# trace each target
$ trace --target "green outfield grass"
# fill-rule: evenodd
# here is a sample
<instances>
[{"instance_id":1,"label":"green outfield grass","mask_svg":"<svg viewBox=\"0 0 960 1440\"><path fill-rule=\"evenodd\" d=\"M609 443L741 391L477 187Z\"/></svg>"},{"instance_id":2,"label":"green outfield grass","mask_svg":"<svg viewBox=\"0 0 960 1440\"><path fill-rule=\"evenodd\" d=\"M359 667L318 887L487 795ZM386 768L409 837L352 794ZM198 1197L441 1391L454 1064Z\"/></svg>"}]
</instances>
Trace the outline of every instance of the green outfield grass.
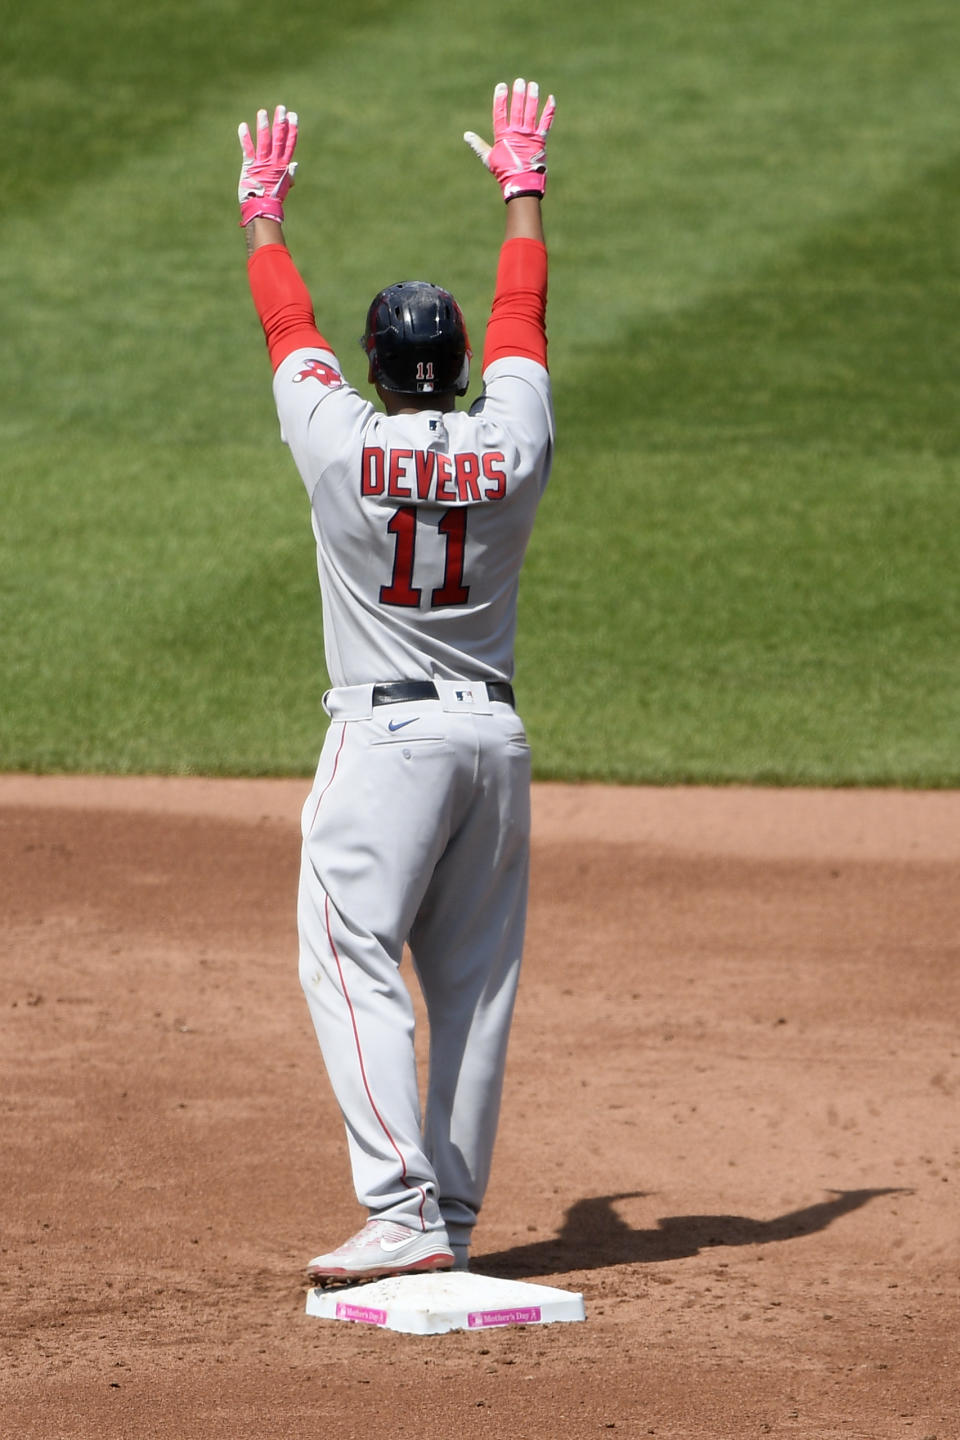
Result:
<instances>
[{"instance_id":1,"label":"green outfield grass","mask_svg":"<svg viewBox=\"0 0 960 1440\"><path fill-rule=\"evenodd\" d=\"M4 523L0 532L0 769L262 774L309 773L322 738L322 635L306 497L278 434L261 336L246 290L243 242L236 224L237 121L281 100L301 112L300 178L288 205L288 238L351 380L365 379L357 338L367 300L381 284L414 273L442 281L461 298L479 351L502 224L499 192L458 137L487 127L492 82L532 74L559 95L546 211L552 259L549 335L558 414L558 457L523 575L517 685L542 778L950 786L960 783L960 122L956 78L960 17L954 0L609 1L599 16L568 0L528 7L297 3L259 18L233 0L114 7L40 0L7 22L0 77L7 100L0 180L6 208L0 263Z\"/></svg>"}]
</instances>

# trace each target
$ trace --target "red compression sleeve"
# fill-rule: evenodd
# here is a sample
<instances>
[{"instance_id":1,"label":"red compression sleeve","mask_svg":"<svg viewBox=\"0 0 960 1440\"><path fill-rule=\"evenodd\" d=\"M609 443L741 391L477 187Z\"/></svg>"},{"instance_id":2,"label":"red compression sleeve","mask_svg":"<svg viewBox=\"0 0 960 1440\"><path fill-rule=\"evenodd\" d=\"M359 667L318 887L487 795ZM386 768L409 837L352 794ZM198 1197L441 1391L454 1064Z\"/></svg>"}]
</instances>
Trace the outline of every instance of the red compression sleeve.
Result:
<instances>
[{"instance_id":1,"label":"red compression sleeve","mask_svg":"<svg viewBox=\"0 0 960 1440\"><path fill-rule=\"evenodd\" d=\"M305 348L333 349L317 329L311 298L286 246L279 244L268 244L256 249L248 260L248 276L254 304L264 329L270 357L274 370L295 350Z\"/></svg>"},{"instance_id":2,"label":"red compression sleeve","mask_svg":"<svg viewBox=\"0 0 960 1440\"><path fill-rule=\"evenodd\" d=\"M547 368L547 345L545 323L547 288L547 251L542 241L525 238L516 238L505 242L501 248L494 300L485 340L483 363L484 370L495 360L511 356L524 356Z\"/></svg>"}]
</instances>

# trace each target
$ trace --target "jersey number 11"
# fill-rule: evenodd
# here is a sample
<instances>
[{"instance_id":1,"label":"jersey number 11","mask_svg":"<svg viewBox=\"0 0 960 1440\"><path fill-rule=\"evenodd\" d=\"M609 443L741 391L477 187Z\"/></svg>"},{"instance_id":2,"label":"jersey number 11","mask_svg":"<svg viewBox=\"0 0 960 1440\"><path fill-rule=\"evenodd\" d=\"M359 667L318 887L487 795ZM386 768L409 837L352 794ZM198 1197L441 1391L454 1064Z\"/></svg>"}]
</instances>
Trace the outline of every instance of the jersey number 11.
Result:
<instances>
[{"instance_id":1,"label":"jersey number 11","mask_svg":"<svg viewBox=\"0 0 960 1440\"><path fill-rule=\"evenodd\" d=\"M395 538L395 551L392 582L380 587L379 598L381 604L413 608L420 608L423 589L413 585L418 519L418 507L404 506L394 512L386 528ZM447 510L437 528L445 540L445 560L442 584L431 591L430 608L467 605L469 598L469 587L463 584L463 577L467 516L466 507Z\"/></svg>"}]
</instances>

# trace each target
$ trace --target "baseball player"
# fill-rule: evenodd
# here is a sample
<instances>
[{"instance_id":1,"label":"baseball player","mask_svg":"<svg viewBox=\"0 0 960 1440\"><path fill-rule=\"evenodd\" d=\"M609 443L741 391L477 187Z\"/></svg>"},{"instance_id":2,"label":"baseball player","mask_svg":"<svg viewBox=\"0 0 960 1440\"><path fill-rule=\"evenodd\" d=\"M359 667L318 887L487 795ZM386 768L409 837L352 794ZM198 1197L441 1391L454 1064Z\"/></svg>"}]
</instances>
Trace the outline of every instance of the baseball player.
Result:
<instances>
[{"instance_id":1,"label":"baseball player","mask_svg":"<svg viewBox=\"0 0 960 1440\"><path fill-rule=\"evenodd\" d=\"M512 687L518 575L551 464L554 428L545 331L547 264L541 217L553 96L539 109L538 85L519 80L494 89L492 145L469 131L464 137L500 184L507 221L483 357L483 395L466 411L455 407L468 385L471 351L461 310L449 292L423 281L404 281L381 290L369 307L362 342L381 410L346 382L332 346L317 329L310 297L283 241L283 201L294 179L297 116L282 107L258 113L256 138L241 124L240 210L248 241L250 286L274 368L273 388L281 429L309 495L322 599L326 662L331 684L322 701L330 720L311 793L303 809L299 899L300 977L329 1078L344 1118L356 1195L370 1217L356 1235L308 1263L307 1275L317 1283L467 1266L471 1236L488 1182L523 941L528 884L530 754ZM415 1059L413 1007L399 968L408 944L430 1019L430 1057L425 1112L421 1115Z\"/></svg>"}]
</instances>

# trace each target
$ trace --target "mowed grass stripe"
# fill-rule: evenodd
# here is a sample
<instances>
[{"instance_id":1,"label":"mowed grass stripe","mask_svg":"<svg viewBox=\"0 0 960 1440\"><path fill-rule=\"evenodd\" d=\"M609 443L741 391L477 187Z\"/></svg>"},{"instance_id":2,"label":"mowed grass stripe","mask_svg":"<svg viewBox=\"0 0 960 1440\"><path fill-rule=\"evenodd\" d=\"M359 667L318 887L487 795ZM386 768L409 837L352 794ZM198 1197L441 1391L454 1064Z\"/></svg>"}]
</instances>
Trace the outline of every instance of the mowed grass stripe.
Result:
<instances>
[{"instance_id":1,"label":"mowed grass stripe","mask_svg":"<svg viewBox=\"0 0 960 1440\"><path fill-rule=\"evenodd\" d=\"M540 618L521 631L522 664L564 686L571 707L596 716L589 698L630 711L637 719L626 746L609 751L596 773L699 779L757 778L821 783L840 775L853 783L955 784L957 770L948 736L960 718L960 670L955 653L960 617L960 424L955 397L960 355L956 252L960 206L957 165L953 161L910 184L874 211L830 226L787 261L700 308L638 331L620 359L596 348L577 381L561 391L560 408L583 418L569 461L579 464L578 483L552 492L530 554L536 595L592 638L554 668ZM632 396L616 448L584 440L591 411L618 385ZM604 682L618 659L607 647L606 611L615 611L632 640L613 688Z\"/></svg>"}]
</instances>

